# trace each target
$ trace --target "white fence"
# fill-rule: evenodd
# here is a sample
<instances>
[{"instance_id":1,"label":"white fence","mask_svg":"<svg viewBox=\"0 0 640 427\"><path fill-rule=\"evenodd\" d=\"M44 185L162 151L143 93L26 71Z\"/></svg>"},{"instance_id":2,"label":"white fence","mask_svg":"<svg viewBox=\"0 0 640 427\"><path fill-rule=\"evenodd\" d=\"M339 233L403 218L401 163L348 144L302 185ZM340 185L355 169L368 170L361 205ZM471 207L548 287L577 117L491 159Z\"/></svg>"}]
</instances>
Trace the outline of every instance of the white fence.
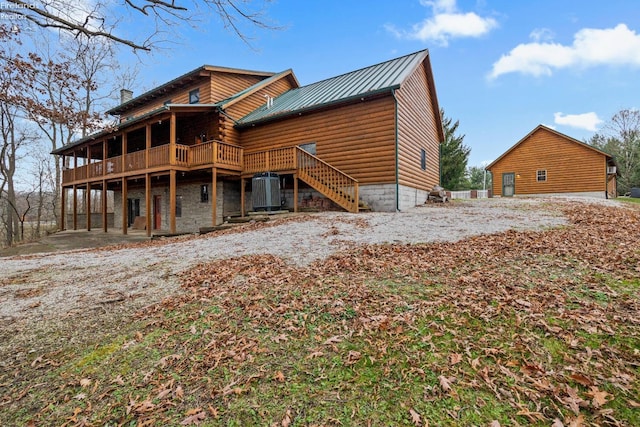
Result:
<instances>
[{"instance_id":1,"label":"white fence","mask_svg":"<svg viewBox=\"0 0 640 427\"><path fill-rule=\"evenodd\" d=\"M460 199L483 198L488 198L489 190L471 190L467 191L450 191L450 199Z\"/></svg>"}]
</instances>

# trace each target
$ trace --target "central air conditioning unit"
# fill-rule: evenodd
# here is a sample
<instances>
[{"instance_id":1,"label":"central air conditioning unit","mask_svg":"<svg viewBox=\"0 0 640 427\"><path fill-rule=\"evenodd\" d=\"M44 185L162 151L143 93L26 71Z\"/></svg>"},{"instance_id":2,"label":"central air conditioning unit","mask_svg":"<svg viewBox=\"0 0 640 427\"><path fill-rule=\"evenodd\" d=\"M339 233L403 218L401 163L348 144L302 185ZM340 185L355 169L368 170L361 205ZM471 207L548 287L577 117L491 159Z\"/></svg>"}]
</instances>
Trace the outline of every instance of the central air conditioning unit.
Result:
<instances>
[{"instance_id":1,"label":"central air conditioning unit","mask_svg":"<svg viewBox=\"0 0 640 427\"><path fill-rule=\"evenodd\" d=\"M280 209L280 182L278 174L271 172L256 173L252 179L252 203L254 211L271 211Z\"/></svg>"},{"instance_id":2,"label":"central air conditioning unit","mask_svg":"<svg viewBox=\"0 0 640 427\"><path fill-rule=\"evenodd\" d=\"M616 174L617 171L616 166L608 166L607 169L607 174Z\"/></svg>"}]
</instances>

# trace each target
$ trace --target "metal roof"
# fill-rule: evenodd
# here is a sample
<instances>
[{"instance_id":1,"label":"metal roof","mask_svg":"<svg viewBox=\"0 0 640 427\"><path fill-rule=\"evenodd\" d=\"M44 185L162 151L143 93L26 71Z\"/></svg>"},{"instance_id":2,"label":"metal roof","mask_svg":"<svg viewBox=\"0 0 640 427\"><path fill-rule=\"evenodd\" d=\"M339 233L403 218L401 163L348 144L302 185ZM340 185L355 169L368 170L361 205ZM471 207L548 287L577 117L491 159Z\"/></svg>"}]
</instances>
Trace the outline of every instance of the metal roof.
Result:
<instances>
[{"instance_id":1,"label":"metal roof","mask_svg":"<svg viewBox=\"0 0 640 427\"><path fill-rule=\"evenodd\" d=\"M238 121L238 125L242 127L281 116L351 99L363 97L399 88L401 83L412 73L428 54L427 49L344 74L302 87L290 90L273 100L270 106L265 105L255 110Z\"/></svg>"}]
</instances>

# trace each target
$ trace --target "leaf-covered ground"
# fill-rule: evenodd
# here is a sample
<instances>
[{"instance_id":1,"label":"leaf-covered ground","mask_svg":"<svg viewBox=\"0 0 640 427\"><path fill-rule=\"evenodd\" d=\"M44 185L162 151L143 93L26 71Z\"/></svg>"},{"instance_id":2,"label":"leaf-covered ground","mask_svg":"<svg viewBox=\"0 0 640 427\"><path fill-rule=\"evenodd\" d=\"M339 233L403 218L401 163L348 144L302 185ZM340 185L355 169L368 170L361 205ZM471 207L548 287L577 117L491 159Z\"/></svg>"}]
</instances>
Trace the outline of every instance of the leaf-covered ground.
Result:
<instances>
[{"instance_id":1,"label":"leaf-covered ground","mask_svg":"<svg viewBox=\"0 0 640 427\"><path fill-rule=\"evenodd\" d=\"M640 426L640 210L580 204L557 205L571 221L570 226L538 232L508 232L471 238L452 244L364 246L306 267L294 267L273 256L254 256L208 263L183 274L185 295L175 296L87 345L65 345L34 356L0 375L0 425L128 426L197 425L205 426L446 425Z\"/></svg>"}]
</instances>

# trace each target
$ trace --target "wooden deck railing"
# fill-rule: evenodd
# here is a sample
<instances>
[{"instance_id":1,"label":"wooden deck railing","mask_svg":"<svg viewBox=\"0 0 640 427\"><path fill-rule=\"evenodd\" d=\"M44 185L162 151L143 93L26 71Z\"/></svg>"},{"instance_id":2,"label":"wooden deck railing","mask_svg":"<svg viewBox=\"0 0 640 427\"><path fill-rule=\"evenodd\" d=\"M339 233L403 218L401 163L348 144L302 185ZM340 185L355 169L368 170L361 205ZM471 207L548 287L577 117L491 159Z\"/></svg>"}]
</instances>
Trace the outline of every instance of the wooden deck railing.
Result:
<instances>
[{"instance_id":1,"label":"wooden deck railing","mask_svg":"<svg viewBox=\"0 0 640 427\"><path fill-rule=\"evenodd\" d=\"M359 193L358 195L358 181L345 173L298 147L296 149L298 177L345 209L350 212L358 212Z\"/></svg>"},{"instance_id":2,"label":"wooden deck railing","mask_svg":"<svg viewBox=\"0 0 640 427\"><path fill-rule=\"evenodd\" d=\"M123 169L122 156L109 157L106 161L98 161L72 169L63 170L63 182L70 182L126 172L141 171L147 169L147 155L149 168L165 167L170 165L170 146L166 144L145 150L128 153L124 156L124 171ZM176 156L175 165L183 167L194 167L211 164L242 171L243 153L242 147L215 141L208 142L192 146L176 145Z\"/></svg>"},{"instance_id":3,"label":"wooden deck railing","mask_svg":"<svg viewBox=\"0 0 640 427\"><path fill-rule=\"evenodd\" d=\"M125 156L125 171L129 172L130 171L135 171L143 169L146 167L145 162L145 155L146 151L142 150L131 153L127 153Z\"/></svg>"},{"instance_id":4,"label":"wooden deck railing","mask_svg":"<svg viewBox=\"0 0 640 427\"><path fill-rule=\"evenodd\" d=\"M169 145L163 145L161 146L153 147L148 150L149 158L148 166L151 168L153 167L164 166L169 164Z\"/></svg>"},{"instance_id":5,"label":"wooden deck railing","mask_svg":"<svg viewBox=\"0 0 640 427\"><path fill-rule=\"evenodd\" d=\"M213 140L189 147L189 166L193 167L202 165L211 164L241 168L243 158L242 154L243 150L241 147Z\"/></svg>"},{"instance_id":6,"label":"wooden deck railing","mask_svg":"<svg viewBox=\"0 0 640 427\"><path fill-rule=\"evenodd\" d=\"M244 159L244 164L243 173L255 173L269 171L275 171L294 170L296 167L296 147L285 147L270 150L250 153L245 154Z\"/></svg>"},{"instance_id":7,"label":"wooden deck railing","mask_svg":"<svg viewBox=\"0 0 640 427\"><path fill-rule=\"evenodd\" d=\"M299 178L350 212L358 212L358 181L327 163L296 146L244 154L245 155L243 172L246 174L262 172L296 171Z\"/></svg>"}]
</instances>

